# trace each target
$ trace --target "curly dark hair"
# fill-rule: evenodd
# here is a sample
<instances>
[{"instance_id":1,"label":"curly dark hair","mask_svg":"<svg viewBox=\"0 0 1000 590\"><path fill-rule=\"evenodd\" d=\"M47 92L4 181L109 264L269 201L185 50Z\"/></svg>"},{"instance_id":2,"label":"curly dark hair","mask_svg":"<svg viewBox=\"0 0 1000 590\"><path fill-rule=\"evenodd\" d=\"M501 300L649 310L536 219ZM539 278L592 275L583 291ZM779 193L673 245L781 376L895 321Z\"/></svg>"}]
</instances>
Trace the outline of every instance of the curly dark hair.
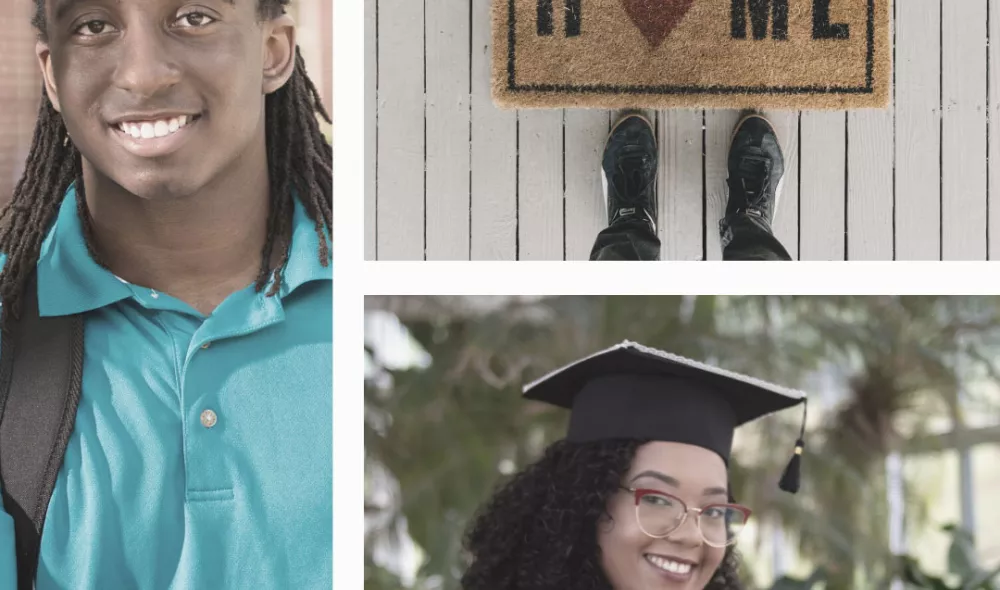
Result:
<instances>
[{"instance_id":1,"label":"curly dark hair","mask_svg":"<svg viewBox=\"0 0 1000 590\"><path fill-rule=\"evenodd\" d=\"M542 457L501 486L474 519L466 535L465 548L472 560L461 580L463 590L612 590L600 564L596 525L602 516L610 517L606 508L609 499L618 489L631 464L637 449L647 441L619 439L582 443L559 441L549 446ZM739 554L730 546L719 569L705 590L744 590L739 577Z\"/></svg>"}]
</instances>

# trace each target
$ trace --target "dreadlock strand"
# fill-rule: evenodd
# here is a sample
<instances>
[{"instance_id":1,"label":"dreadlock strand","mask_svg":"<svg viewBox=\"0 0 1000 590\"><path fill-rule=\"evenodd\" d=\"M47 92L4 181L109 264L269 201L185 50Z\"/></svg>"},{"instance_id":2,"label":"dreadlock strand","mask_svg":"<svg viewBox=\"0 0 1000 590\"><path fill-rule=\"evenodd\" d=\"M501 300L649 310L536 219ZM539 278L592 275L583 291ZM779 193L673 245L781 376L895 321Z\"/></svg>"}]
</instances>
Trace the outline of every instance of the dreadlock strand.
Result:
<instances>
[{"instance_id":1,"label":"dreadlock strand","mask_svg":"<svg viewBox=\"0 0 1000 590\"><path fill-rule=\"evenodd\" d=\"M75 168L74 150L66 150L60 142L55 145L52 160L57 163L56 173L51 179L47 178L38 185L38 190L45 196L41 201L43 205L29 208L25 217L26 225L39 230L34 234L38 239L23 245L39 249L44 236L44 231L56 216L61 200L59 193L66 189L59 186L65 184L67 188Z\"/></svg>"},{"instance_id":2,"label":"dreadlock strand","mask_svg":"<svg viewBox=\"0 0 1000 590\"><path fill-rule=\"evenodd\" d=\"M267 122L270 204L268 219L268 231L256 286L258 292L262 291L270 280L274 283L266 295L271 297L280 290L283 268L290 252L291 236L283 236L283 218L291 213L288 206L293 197L290 190L291 162L295 160L293 152L298 152L299 143L292 141L292 131L301 131L293 127L294 119L291 115L289 105L293 101L291 80L265 98L265 115ZM264 18L272 19L285 12L283 7L289 0L265 0L258 5L258 14ZM282 249L280 260L273 270L271 264L275 247L279 242ZM298 69L299 50L294 47L296 65L293 71L292 79Z\"/></svg>"},{"instance_id":3,"label":"dreadlock strand","mask_svg":"<svg viewBox=\"0 0 1000 590\"><path fill-rule=\"evenodd\" d=\"M303 182L306 186L304 188L305 194L313 195L322 194L323 190L317 177L322 171L323 161L316 155L322 151L317 148L316 138L309 134L305 134L305 152L304 157L315 164L307 168ZM326 267L329 263L329 257L327 241L323 225L324 218L323 211L319 210L322 199L318 204L315 198L307 201L307 209L313 209L312 214L315 223L314 228L319 240L319 253L321 264ZM305 119L312 116L306 113L300 108L295 110L301 126L306 124ZM301 85L305 85L301 77L297 82ZM318 170L316 164L320 164Z\"/></svg>"},{"instance_id":4,"label":"dreadlock strand","mask_svg":"<svg viewBox=\"0 0 1000 590\"><path fill-rule=\"evenodd\" d=\"M313 84L306 74L304 62L299 54L297 61L296 72L291 82L294 94L298 99L295 111L301 128L309 129L309 133L304 134L305 146L305 153L300 156L301 160L310 164L305 167L300 181L304 186L299 189L304 194L310 195L310 199L303 200L303 204L315 224L315 230L319 240L319 254L321 264L326 267L329 263L329 248L323 226L332 227L332 207L329 203L332 183L332 148L325 140L316 123L314 113L317 109L324 118L328 117Z\"/></svg>"},{"instance_id":5,"label":"dreadlock strand","mask_svg":"<svg viewBox=\"0 0 1000 590\"><path fill-rule=\"evenodd\" d=\"M51 150L49 138L49 129L45 122L49 120L44 103L39 110L38 119L41 123L36 125L24 172L15 187L13 197L3 212L4 217L11 211L28 204L18 197L32 191L43 175L39 173L44 169L44 163Z\"/></svg>"},{"instance_id":6,"label":"dreadlock strand","mask_svg":"<svg viewBox=\"0 0 1000 590\"><path fill-rule=\"evenodd\" d=\"M301 75L301 80L305 87L307 100L311 102L309 108L319 114L328 124L332 124L332 119L326 110L319 92L312 80L309 78L304 58L299 51L297 52L296 61L296 69Z\"/></svg>"},{"instance_id":7,"label":"dreadlock strand","mask_svg":"<svg viewBox=\"0 0 1000 590\"><path fill-rule=\"evenodd\" d=\"M291 230L292 226L291 213L290 211L285 214L280 216L278 220L278 235L283 237L284 239L281 257L272 274L273 282L266 295L270 297L280 292L281 285L284 274L284 270L290 257L291 247ZM283 202L288 204L291 200Z\"/></svg>"},{"instance_id":8,"label":"dreadlock strand","mask_svg":"<svg viewBox=\"0 0 1000 590\"><path fill-rule=\"evenodd\" d=\"M294 89L287 85L274 96L275 108L280 114L276 117L281 123L276 132L290 148L279 153L274 163L276 192L272 197L272 245L281 244L281 257L273 272L267 273L273 282L267 295L272 296L280 290L284 268L289 258L292 240L291 231L291 220L293 213L293 199L294 169L293 162L301 161L301 143L291 141L291 132L298 127L293 106Z\"/></svg>"},{"instance_id":9,"label":"dreadlock strand","mask_svg":"<svg viewBox=\"0 0 1000 590\"><path fill-rule=\"evenodd\" d=\"M303 158L312 165L306 166L303 171L303 178L298 179L303 186L297 188L307 194L315 194L322 191L317 182L315 165L316 155L319 151L316 147L315 137L310 133L305 133L302 138L304 143L302 147L304 153L298 154L299 157ZM298 127L304 127L308 125L306 118L313 116L303 111L300 105L296 105L300 108L294 108L294 114ZM296 77L295 81L295 89L298 90L302 88L302 82L300 78Z\"/></svg>"},{"instance_id":10,"label":"dreadlock strand","mask_svg":"<svg viewBox=\"0 0 1000 590\"><path fill-rule=\"evenodd\" d=\"M37 176L38 160L39 162L38 153L44 153L45 149L42 144L45 138L42 126L36 124L33 135L27 158L25 171L18 181L14 189L13 195L23 194L27 184L34 181ZM9 214L27 205L18 199L12 199L3 209L0 213L0 222L6 219ZM38 117L42 117L41 112Z\"/></svg>"},{"instance_id":11,"label":"dreadlock strand","mask_svg":"<svg viewBox=\"0 0 1000 590\"><path fill-rule=\"evenodd\" d=\"M268 145L269 181L269 212L267 222L267 235L256 285L258 292L262 290L273 275L271 265L279 224L279 220L282 208L280 204L291 197L287 190L287 174L283 173L285 168L281 161L294 147L290 146L283 150L278 147L287 144L285 133L293 125L282 106L286 101L285 94L287 89L281 88L267 97L265 105L266 130Z\"/></svg>"},{"instance_id":12,"label":"dreadlock strand","mask_svg":"<svg viewBox=\"0 0 1000 590\"><path fill-rule=\"evenodd\" d=\"M25 167L25 172L15 188L10 202L3 215L10 217L0 231L0 248L8 257L0 276L0 299L15 316L19 315L21 292L29 274L33 272L45 233L57 213L62 191L52 188L59 186L64 190L70 181L75 149L68 143L65 125L43 89L43 93L31 149Z\"/></svg>"},{"instance_id":13,"label":"dreadlock strand","mask_svg":"<svg viewBox=\"0 0 1000 590\"><path fill-rule=\"evenodd\" d=\"M77 180L75 182L77 210L88 251L91 257L98 265L110 270L104 259L96 248L97 242L93 223L93 219L86 201L86 191L83 179L82 165L76 171Z\"/></svg>"}]
</instances>

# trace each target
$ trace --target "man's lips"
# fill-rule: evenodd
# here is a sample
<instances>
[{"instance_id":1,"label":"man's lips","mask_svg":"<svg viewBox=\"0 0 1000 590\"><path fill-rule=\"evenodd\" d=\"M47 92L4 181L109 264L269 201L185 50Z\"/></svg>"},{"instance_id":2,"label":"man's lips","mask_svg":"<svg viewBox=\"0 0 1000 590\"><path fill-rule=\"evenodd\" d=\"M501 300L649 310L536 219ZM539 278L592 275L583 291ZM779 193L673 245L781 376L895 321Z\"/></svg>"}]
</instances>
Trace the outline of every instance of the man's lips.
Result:
<instances>
[{"instance_id":1,"label":"man's lips","mask_svg":"<svg viewBox=\"0 0 1000 590\"><path fill-rule=\"evenodd\" d=\"M125 122L133 123L138 122L164 120L186 116L190 119L195 118L201 115L200 111L190 110L163 110L159 111L140 112L136 111L120 114L107 119L109 125L113 126L117 126Z\"/></svg>"},{"instance_id":2,"label":"man's lips","mask_svg":"<svg viewBox=\"0 0 1000 590\"><path fill-rule=\"evenodd\" d=\"M112 125L115 128L137 140L158 138L167 136L176 132L197 120L197 116L180 115L178 116L144 119L128 119Z\"/></svg>"},{"instance_id":3,"label":"man's lips","mask_svg":"<svg viewBox=\"0 0 1000 590\"><path fill-rule=\"evenodd\" d=\"M202 120L201 116L176 115L168 118L152 119L123 119L116 124L110 125L111 132L126 150L137 157L150 158L166 156L178 150L192 133L192 128Z\"/></svg>"}]
</instances>

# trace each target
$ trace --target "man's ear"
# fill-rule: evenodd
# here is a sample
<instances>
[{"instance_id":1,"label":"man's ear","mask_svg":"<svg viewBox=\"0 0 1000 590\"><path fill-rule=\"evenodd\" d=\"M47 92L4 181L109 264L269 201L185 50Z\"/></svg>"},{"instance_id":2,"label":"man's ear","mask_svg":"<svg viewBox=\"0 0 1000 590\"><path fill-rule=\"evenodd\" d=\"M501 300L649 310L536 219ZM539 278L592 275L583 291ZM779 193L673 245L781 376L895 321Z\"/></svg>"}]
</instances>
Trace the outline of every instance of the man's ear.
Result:
<instances>
[{"instance_id":1,"label":"man's ear","mask_svg":"<svg viewBox=\"0 0 1000 590\"><path fill-rule=\"evenodd\" d=\"M265 23L263 86L263 93L268 94L273 93L285 85L293 74L296 63L296 30L294 20L288 15L283 15Z\"/></svg>"},{"instance_id":2,"label":"man's ear","mask_svg":"<svg viewBox=\"0 0 1000 590\"><path fill-rule=\"evenodd\" d=\"M57 87L55 81L50 50L48 44L41 41L36 41L36 54L45 86L46 92L56 111L61 113L61 108L58 95Z\"/></svg>"}]
</instances>

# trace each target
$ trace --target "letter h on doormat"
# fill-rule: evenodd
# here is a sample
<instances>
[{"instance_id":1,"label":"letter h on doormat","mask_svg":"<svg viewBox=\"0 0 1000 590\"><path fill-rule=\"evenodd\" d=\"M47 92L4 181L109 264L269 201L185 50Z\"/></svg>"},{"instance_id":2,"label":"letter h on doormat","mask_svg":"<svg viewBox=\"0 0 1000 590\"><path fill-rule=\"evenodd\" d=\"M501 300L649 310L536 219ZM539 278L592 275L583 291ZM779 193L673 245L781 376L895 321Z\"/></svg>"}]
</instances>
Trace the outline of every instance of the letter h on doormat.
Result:
<instances>
[{"instance_id":1,"label":"letter h on doormat","mask_svg":"<svg viewBox=\"0 0 1000 590\"><path fill-rule=\"evenodd\" d=\"M567 37L580 36L581 20L581 0L560 0L564 3L565 23L565 33ZM537 34L540 36L548 36L553 35L554 17L554 13L553 0L538 0L537 7Z\"/></svg>"}]
</instances>

